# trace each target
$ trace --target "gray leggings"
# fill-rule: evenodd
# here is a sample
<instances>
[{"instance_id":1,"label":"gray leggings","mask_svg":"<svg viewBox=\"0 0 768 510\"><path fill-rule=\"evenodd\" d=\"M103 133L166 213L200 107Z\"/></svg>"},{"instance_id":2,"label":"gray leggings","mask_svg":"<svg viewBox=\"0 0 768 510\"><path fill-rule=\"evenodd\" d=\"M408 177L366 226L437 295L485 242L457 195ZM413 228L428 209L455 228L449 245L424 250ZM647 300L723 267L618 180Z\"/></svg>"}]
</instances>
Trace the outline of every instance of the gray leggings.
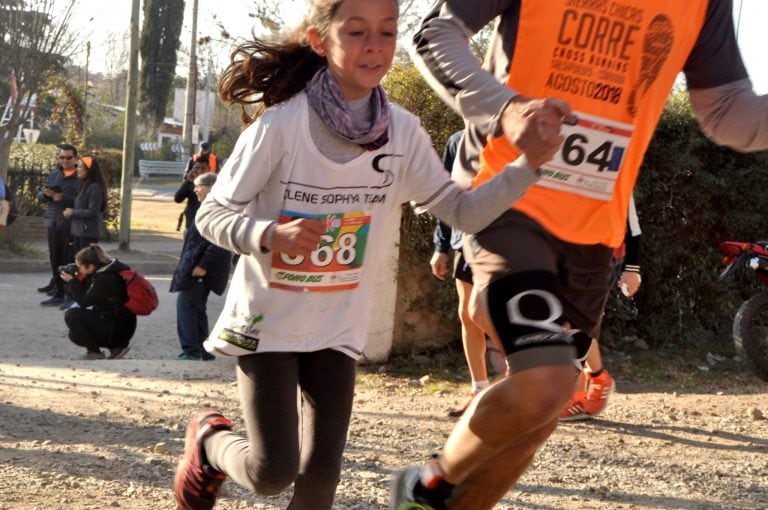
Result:
<instances>
[{"instance_id":1,"label":"gray leggings","mask_svg":"<svg viewBox=\"0 0 768 510\"><path fill-rule=\"evenodd\" d=\"M276 495L294 483L294 493L288 510L318 510L331 509L340 474L342 456L352 409L356 361L341 352L328 350L303 353L263 353L239 357L237 375L248 438L226 431L216 432L205 441L205 453L211 466L225 473L239 484L260 495Z\"/></svg>"}]
</instances>

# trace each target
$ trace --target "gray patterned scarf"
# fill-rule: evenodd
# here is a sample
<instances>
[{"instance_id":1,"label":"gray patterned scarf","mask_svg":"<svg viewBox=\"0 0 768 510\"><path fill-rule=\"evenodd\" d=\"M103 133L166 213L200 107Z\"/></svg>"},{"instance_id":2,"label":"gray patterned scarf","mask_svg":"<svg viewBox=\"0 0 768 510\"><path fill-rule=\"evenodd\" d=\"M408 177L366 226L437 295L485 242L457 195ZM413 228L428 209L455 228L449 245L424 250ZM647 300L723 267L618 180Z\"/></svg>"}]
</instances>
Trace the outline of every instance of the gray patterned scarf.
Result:
<instances>
[{"instance_id":1,"label":"gray patterned scarf","mask_svg":"<svg viewBox=\"0 0 768 510\"><path fill-rule=\"evenodd\" d=\"M305 88L309 104L329 128L343 138L370 151L376 150L388 142L389 107L385 92L380 85L373 89L371 95L371 102L372 114L370 122L360 122L355 119L337 83L331 75L326 66L320 69L308 83Z\"/></svg>"}]
</instances>

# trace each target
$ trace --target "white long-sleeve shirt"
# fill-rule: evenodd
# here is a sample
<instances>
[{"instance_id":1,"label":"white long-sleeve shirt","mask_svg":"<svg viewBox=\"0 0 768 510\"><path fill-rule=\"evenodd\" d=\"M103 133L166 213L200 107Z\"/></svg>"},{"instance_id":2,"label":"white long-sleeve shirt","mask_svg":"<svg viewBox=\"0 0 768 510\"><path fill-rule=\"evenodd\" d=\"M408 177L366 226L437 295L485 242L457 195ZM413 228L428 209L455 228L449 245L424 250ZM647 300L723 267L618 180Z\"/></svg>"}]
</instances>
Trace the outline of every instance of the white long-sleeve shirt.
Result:
<instances>
[{"instance_id":1,"label":"white long-sleeve shirt","mask_svg":"<svg viewBox=\"0 0 768 510\"><path fill-rule=\"evenodd\" d=\"M387 224L403 202L410 201L419 211L428 210L469 233L479 231L502 213L539 178L521 159L498 175L493 185L467 193L449 180L426 132L416 117L393 104L390 112L389 143L375 151L366 152L346 163L331 162L316 146L310 134L306 96L302 93L270 109L242 133L217 182L197 213L196 224L202 235L221 247L243 254L234 273L223 312L213 328L206 347L239 345L229 353L238 355L269 351L301 352L332 348L357 358L365 345L369 314L375 300L374 273ZM299 217L316 217L326 222L327 230L322 242L309 258L297 260L276 252L264 253L260 247L265 229L274 221L284 222Z\"/></svg>"}]
</instances>

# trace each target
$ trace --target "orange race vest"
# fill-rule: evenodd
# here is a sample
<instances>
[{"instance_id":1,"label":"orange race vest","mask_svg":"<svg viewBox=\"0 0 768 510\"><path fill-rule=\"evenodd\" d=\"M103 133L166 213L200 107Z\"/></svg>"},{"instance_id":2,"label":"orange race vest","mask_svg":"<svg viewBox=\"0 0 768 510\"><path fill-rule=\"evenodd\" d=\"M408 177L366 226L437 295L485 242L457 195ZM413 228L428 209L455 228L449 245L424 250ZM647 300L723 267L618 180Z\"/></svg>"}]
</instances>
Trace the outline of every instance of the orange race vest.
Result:
<instances>
[{"instance_id":1,"label":"orange race vest","mask_svg":"<svg viewBox=\"0 0 768 510\"><path fill-rule=\"evenodd\" d=\"M216 154L210 153L208 155L208 162L211 173L217 173L218 169L217 160ZM193 161L197 161L200 157L202 155L198 152L192 156Z\"/></svg>"},{"instance_id":2,"label":"orange race vest","mask_svg":"<svg viewBox=\"0 0 768 510\"><path fill-rule=\"evenodd\" d=\"M521 95L535 97L556 97L566 100L579 118L576 126L563 126L564 144L554 159L541 167L543 178L512 206L538 221L546 229L560 239L577 244L602 244L617 248L624 240L629 199L644 155L676 77L683 67L703 25L708 4L708 0L522 0L518 32L507 84ZM473 185L480 185L518 156L521 152L503 136L489 140L481 155L481 169Z\"/></svg>"}]
</instances>

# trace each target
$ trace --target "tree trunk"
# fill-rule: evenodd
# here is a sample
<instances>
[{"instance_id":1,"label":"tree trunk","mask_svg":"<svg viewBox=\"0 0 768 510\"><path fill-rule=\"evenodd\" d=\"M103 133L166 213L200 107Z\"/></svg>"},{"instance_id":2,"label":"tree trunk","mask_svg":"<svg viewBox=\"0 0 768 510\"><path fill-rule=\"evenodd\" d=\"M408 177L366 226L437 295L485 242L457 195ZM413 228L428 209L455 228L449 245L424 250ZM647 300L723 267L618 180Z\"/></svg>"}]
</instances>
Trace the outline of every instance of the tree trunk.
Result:
<instances>
[{"instance_id":1,"label":"tree trunk","mask_svg":"<svg viewBox=\"0 0 768 510\"><path fill-rule=\"evenodd\" d=\"M5 128L9 126L0 127L0 177L2 177L3 181L7 182L7 177L9 165L10 149L13 138L9 131ZM4 134L3 131L7 131Z\"/></svg>"}]
</instances>

